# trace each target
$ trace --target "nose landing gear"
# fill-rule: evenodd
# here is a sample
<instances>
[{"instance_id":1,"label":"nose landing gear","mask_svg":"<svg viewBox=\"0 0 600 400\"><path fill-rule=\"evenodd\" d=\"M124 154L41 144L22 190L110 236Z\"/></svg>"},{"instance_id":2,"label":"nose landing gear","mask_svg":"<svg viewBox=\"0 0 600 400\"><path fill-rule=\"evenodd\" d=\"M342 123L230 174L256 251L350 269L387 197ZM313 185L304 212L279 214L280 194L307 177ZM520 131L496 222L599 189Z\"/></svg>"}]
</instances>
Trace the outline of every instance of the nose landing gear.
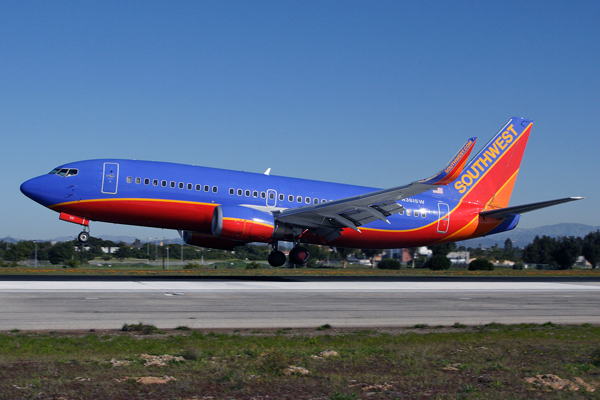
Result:
<instances>
[{"instance_id":1,"label":"nose landing gear","mask_svg":"<svg viewBox=\"0 0 600 400\"><path fill-rule=\"evenodd\" d=\"M84 226L84 230L83 231L79 233L78 238L79 243L84 244L88 242L90 237L89 228L90 227Z\"/></svg>"}]
</instances>

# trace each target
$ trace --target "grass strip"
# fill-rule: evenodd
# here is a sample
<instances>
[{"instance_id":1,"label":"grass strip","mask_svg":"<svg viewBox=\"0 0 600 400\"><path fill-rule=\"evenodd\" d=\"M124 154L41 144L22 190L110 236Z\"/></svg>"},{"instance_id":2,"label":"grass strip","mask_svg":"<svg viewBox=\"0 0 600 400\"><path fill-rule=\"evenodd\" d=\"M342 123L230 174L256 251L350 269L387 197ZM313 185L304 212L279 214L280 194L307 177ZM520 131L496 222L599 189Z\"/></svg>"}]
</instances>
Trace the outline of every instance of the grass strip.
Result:
<instances>
[{"instance_id":1,"label":"grass strip","mask_svg":"<svg viewBox=\"0 0 600 400\"><path fill-rule=\"evenodd\" d=\"M317 399L339 400L350 399L403 399L448 398L463 399L600 398L600 328L589 324L575 325L536 324L467 326L457 323L449 327L432 327L422 324L409 328L339 329L334 326L296 329L205 331L179 327L161 332L138 323L133 330L86 332L7 332L0 335L0 398L109 399Z\"/></svg>"}]
</instances>

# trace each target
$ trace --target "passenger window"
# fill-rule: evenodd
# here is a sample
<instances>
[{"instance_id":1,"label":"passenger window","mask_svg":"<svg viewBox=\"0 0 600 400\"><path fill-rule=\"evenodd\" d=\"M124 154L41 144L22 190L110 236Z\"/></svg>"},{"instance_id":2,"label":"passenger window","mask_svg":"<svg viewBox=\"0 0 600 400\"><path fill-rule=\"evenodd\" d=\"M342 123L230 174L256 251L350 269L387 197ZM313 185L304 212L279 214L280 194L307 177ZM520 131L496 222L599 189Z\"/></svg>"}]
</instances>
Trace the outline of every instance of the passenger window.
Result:
<instances>
[{"instance_id":1,"label":"passenger window","mask_svg":"<svg viewBox=\"0 0 600 400\"><path fill-rule=\"evenodd\" d=\"M133 179L131 176L128 176L126 180L128 184L129 183L132 183Z\"/></svg>"},{"instance_id":2,"label":"passenger window","mask_svg":"<svg viewBox=\"0 0 600 400\"><path fill-rule=\"evenodd\" d=\"M245 190L245 195L246 197L250 197L250 190Z\"/></svg>"},{"instance_id":3,"label":"passenger window","mask_svg":"<svg viewBox=\"0 0 600 400\"><path fill-rule=\"evenodd\" d=\"M409 216L411 216L411 210L409 209L406 210L406 215Z\"/></svg>"},{"instance_id":4,"label":"passenger window","mask_svg":"<svg viewBox=\"0 0 600 400\"><path fill-rule=\"evenodd\" d=\"M200 184L196 184L195 186L195 190L197 191L201 191L201 186Z\"/></svg>"},{"instance_id":5,"label":"passenger window","mask_svg":"<svg viewBox=\"0 0 600 400\"><path fill-rule=\"evenodd\" d=\"M261 197L262 199L266 199L266 193L265 192L261 192Z\"/></svg>"},{"instance_id":6,"label":"passenger window","mask_svg":"<svg viewBox=\"0 0 600 400\"><path fill-rule=\"evenodd\" d=\"M149 185L150 181L148 178L145 178L144 180L144 184L147 185Z\"/></svg>"},{"instance_id":7,"label":"passenger window","mask_svg":"<svg viewBox=\"0 0 600 400\"><path fill-rule=\"evenodd\" d=\"M205 185L204 187L204 191L207 192L209 192L210 188L209 189L209 185Z\"/></svg>"},{"instance_id":8,"label":"passenger window","mask_svg":"<svg viewBox=\"0 0 600 400\"><path fill-rule=\"evenodd\" d=\"M311 200L310 197L306 197L305 199L305 203L308 204L310 204Z\"/></svg>"},{"instance_id":9,"label":"passenger window","mask_svg":"<svg viewBox=\"0 0 600 400\"><path fill-rule=\"evenodd\" d=\"M163 180L161 182L161 186L164 187L168 186L167 185L167 181Z\"/></svg>"},{"instance_id":10,"label":"passenger window","mask_svg":"<svg viewBox=\"0 0 600 400\"><path fill-rule=\"evenodd\" d=\"M417 217L419 217L419 211L417 210L414 211L414 216Z\"/></svg>"},{"instance_id":11,"label":"passenger window","mask_svg":"<svg viewBox=\"0 0 600 400\"><path fill-rule=\"evenodd\" d=\"M140 184L141 182L141 178L137 177L136 176L135 182L136 184Z\"/></svg>"},{"instance_id":12,"label":"passenger window","mask_svg":"<svg viewBox=\"0 0 600 400\"><path fill-rule=\"evenodd\" d=\"M302 201L302 197L301 196L297 196L296 200L297 200L298 203L301 203Z\"/></svg>"},{"instance_id":13,"label":"passenger window","mask_svg":"<svg viewBox=\"0 0 600 400\"><path fill-rule=\"evenodd\" d=\"M294 200L294 196L293 195L289 195L288 197L288 201L291 202L295 201Z\"/></svg>"},{"instance_id":14,"label":"passenger window","mask_svg":"<svg viewBox=\"0 0 600 400\"><path fill-rule=\"evenodd\" d=\"M322 203L326 203L328 201L326 199L322 199L321 201Z\"/></svg>"},{"instance_id":15,"label":"passenger window","mask_svg":"<svg viewBox=\"0 0 600 400\"><path fill-rule=\"evenodd\" d=\"M176 182L172 181L170 183L170 187L173 188L177 187L176 186Z\"/></svg>"},{"instance_id":16,"label":"passenger window","mask_svg":"<svg viewBox=\"0 0 600 400\"><path fill-rule=\"evenodd\" d=\"M158 180L156 179L154 179L152 183L153 185L154 186L158 186Z\"/></svg>"},{"instance_id":17,"label":"passenger window","mask_svg":"<svg viewBox=\"0 0 600 400\"><path fill-rule=\"evenodd\" d=\"M215 193L219 192L218 191L218 187L217 186L213 186L212 188L212 192Z\"/></svg>"},{"instance_id":18,"label":"passenger window","mask_svg":"<svg viewBox=\"0 0 600 400\"><path fill-rule=\"evenodd\" d=\"M193 186L191 183L188 183L187 185L187 189L190 190L192 190Z\"/></svg>"},{"instance_id":19,"label":"passenger window","mask_svg":"<svg viewBox=\"0 0 600 400\"><path fill-rule=\"evenodd\" d=\"M235 189L231 188L229 190L229 194L232 195L236 194L235 193Z\"/></svg>"},{"instance_id":20,"label":"passenger window","mask_svg":"<svg viewBox=\"0 0 600 400\"><path fill-rule=\"evenodd\" d=\"M240 196L242 196L243 192L242 189L238 189L237 191L237 195Z\"/></svg>"},{"instance_id":21,"label":"passenger window","mask_svg":"<svg viewBox=\"0 0 600 400\"><path fill-rule=\"evenodd\" d=\"M404 207L403 209L402 207L399 212L400 215L404 215L405 211Z\"/></svg>"},{"instance_id":22,"label":"passenger window","mask_svg":"<svg viewBox=\"0 0 600 400\"><path fill-rule=\"evenodd\" d=\"M316 198L313 199L313 204L318 204L319 202L320 201Z\"/></svg>"},{"instance_id":23,"label":"passenger window","mask_svg":"<svg viewBox=\"0 0 600 400\"><path fill-rule=\"evenodd\" d=\"M426 211L424 210L421 211L421 215L424 219L426 216Z\"/></svg>"},{"instance_id":24,"label":"passenger window","mask_svg":"<svg viewBox=\"0 0 600 400\"><path fill-rule=\"evenodd\" d=\"M269 199L272 200L276 197L275 196L274 193L270 192L272 193L269 193Z\"/></svg>"},{"instance_id":25,"label":"passenger window","mask_svg":"<svg viewBox=\"0 0 600 400\"><path fill-rule=\"evenodd\" d=\"M282 201L283 201L285 197L284 194L279 194L279 200Z\"/></svg>"}]
</instances>

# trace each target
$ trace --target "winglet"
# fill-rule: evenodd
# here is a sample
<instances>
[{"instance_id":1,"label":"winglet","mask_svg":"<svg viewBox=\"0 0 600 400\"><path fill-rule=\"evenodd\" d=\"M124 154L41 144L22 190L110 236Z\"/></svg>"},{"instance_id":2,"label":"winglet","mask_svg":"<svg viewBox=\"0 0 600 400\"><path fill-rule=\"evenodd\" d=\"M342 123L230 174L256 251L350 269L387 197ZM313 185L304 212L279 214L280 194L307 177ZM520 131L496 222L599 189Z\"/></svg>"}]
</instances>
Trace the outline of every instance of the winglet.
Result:
<instances>
[{"instance_id":1,"label":"winglet","mask_svg":"<svg viewBox=\"0 0 600 400\"><path fill-rule=\"evenodd\" d=\"M427 179L420 181L420 183L431 185L446 185L452 182L461 174L464 167L465 166L470 154L477 139L476 137L472 137L466 142L446 166L445 168L435 175Z\"/></svg>"}]
</instances>

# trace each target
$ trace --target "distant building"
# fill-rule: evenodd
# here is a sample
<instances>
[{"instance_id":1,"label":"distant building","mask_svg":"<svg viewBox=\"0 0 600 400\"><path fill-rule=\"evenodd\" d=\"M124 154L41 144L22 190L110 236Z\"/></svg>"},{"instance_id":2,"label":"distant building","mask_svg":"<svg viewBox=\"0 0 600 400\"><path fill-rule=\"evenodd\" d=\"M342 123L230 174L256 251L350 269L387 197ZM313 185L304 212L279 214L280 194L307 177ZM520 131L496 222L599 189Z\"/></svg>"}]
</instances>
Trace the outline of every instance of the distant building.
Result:
<instances>
[{"instance_id":1,"label":"distant building","mask_svg":"<svg viewBox=\"0 0 600 400\"><path fill-rule=\"evenodd\" d=\"M458 251L456 252L451 252L447 254L447 258L449 258L453 265L460 264L469 264L470 260L470 253L467 251Z\"/></svg>"},{"instance_id":2,"label":"distant building","mask_svg":"<svg viewBox=\"0 0 600 400\"><path fill-rule=\"evenodd\" d=\"M119 247L101 247L102 252L106 254L114 254L117 250L118 252Z\"/></svg>"}]
</instances>

